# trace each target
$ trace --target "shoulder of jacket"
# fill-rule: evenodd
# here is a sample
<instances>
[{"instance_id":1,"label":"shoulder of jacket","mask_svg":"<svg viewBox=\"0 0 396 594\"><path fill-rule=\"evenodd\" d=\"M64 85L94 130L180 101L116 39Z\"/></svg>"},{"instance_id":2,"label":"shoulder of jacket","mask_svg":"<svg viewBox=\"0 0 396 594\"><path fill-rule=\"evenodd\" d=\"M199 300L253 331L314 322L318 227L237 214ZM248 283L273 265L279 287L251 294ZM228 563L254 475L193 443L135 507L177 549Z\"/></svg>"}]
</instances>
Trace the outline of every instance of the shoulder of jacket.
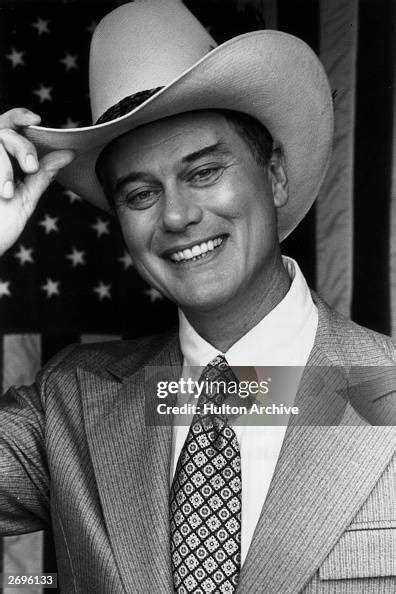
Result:
<instances>
[{"instance_id":1,"label":"shoulder of jacket","mask_svg":"<svg viewBox=\"0 0 396 594\"><path fill-rule=\"evenodd\" d=\"M103 341L101 342L80 344L80 343L71 344L63 349L48 361L41 371L40 375L44 378L59 374L63 375L72 372L74 373L77 368L81 368L102 371L110 365L126 357L133 358L135 354L137 360L143 359L162 343L165 335L161 334L126 340Z\"/></svg>"},{"instance_id":2,"label":"shoulder of jacket","mask_svg":"<svg viewBox=\"0 0 396 594\"><path fill-rule=\"evenodd\" d=\"M327 332L331 336L332 340L338 344L338 351L342 356L346 358L348 363L354 365L388 365L396 362L396 353L395 344L391 337L360 325L338 312L330 306L320 297L315 294L314 301L318 308L320 317L328 327Z\"/></svg>"},{"instance_id":3,"label":"shoulder of jacket","mask_svg":"<svg viewBox=\"0 0 396 594\"><path fill-rule=\"evenodd\" d=\"M345 330L341 337L344 346L350 353L354 353L356 361L355 362L356 365L382 365L391 364L396 362L396 355L395 344L389 336L383 334L360 325L348 319L345 325Z\"/></svg>"}]
</instances>

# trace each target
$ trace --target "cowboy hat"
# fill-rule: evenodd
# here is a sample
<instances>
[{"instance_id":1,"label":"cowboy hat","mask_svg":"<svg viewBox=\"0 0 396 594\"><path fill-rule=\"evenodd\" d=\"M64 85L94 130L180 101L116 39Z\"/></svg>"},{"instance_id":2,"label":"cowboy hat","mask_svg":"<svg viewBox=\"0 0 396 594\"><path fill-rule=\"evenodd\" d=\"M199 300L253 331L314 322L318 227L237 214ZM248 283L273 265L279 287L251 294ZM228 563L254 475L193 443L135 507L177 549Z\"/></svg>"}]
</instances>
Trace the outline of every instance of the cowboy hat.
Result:
<instances>
[{"instance_id":1,"label":"cowboy hat","mask_svg":"<svg viewBox=\"0 0 396 594\"><path fill-rule=\"evenodd\" d=\"M324 69L314 53L302 40L280 31L262 30L240 35L218 46L203 26L179 0L135 0L112 11L100 22L93 35L90 53L90 98L94 125L75 129L60 129L30 126L25 133L36 145L40 154L57 149L73 149L76 153L76 159L58 174L58 181L92 203L106 210L111 210L95 173L96 161L103 148L117 137L141 125L184 112L208 109L226 109L246 113L264 124L283 150L288 178L290 199L278 212L278 234L281 241L291 232L306 214L316 197L330 160L333 126L332 98Z\"/></svg>"}]
</instances>

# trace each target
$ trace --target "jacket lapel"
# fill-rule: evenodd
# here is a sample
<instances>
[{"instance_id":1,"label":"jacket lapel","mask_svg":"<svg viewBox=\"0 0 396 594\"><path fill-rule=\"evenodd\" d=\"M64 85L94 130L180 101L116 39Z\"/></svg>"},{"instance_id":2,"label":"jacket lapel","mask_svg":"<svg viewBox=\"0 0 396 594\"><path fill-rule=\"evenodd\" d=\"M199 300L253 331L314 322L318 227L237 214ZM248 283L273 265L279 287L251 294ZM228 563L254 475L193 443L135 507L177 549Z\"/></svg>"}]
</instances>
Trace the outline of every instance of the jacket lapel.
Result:
<instances>
[{"instance_id":1,"label":"jacket lapel","mask_svg":"<svg viewBox=\"0 0 396 594\"><path fill-rule=\"evenodd\" d=\"M147 396L155 390L154 379L141 364L136 370L136 352L109 367L106 374L79 369L87 436L104 517L115 558L126 592L172 592L172 580L170 568L168 502L172 426L147 426ZM180 375L182 360L176 335L167 341L155 356L146 358L146 365L156 367L166 367L171 374L167 379L177 379Z\"/></svg>"},{"instance_id":2,"label":"jacket lapel","mask_svg":"<svg viewBox=\"0 0 396 594\"><path fill-rule=\"evenodd\" d=\"M344 362L338 348L331 317L323 303L317 303L319 311L319 325L315 342L296 399L300 412L299 417L294 417L287 430L272 482L241 573L238 593L269 592L295 593L301 591L329 553L360 508L389 462L393 452L392 427L352 426L338 426L346 407L344 395L345 378L341 366Z\"/></svg>"}]
</instances>

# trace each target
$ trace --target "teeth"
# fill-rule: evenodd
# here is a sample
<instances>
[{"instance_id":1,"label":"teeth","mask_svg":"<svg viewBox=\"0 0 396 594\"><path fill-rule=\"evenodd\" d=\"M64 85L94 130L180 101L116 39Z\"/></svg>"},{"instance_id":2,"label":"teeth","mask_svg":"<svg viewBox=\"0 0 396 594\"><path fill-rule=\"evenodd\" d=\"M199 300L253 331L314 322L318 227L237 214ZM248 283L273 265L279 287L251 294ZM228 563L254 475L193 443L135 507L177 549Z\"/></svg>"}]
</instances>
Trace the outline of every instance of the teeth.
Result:
<instances>
[{"instance_id":1,"label":"teeth","mask_svg":"<svg viewBox=\"0 0 396 594\"><path fill-rule=\"evenodd\" d=\"M200 244L195 245L191 248L187 248L184 250L172 253L170 257L173 261L178 262L190 260L194 260L199 258L207 252L212 251L216 248L220 246L223 241L223 238L219 237Z\"/></svg>"}]
</instances>

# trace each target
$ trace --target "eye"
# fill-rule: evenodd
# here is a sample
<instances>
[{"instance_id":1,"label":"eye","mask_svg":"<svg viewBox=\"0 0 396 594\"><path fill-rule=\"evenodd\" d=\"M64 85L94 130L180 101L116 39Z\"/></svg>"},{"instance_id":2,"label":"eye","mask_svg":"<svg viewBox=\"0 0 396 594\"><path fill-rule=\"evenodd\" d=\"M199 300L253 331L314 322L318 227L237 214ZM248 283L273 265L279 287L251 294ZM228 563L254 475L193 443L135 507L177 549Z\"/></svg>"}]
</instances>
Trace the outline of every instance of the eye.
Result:
<instances>
[{"instance_id":1,"label":"eye","mask_svg":"<svg viewBox=\"0 0 396 594\"><path fill-rule=\"evenodd\" d=\"M224 171L224 167L219 165L214 165L212 166L206 166L192 173L190 180L199 184L203 184L207 183L209 184L218 180Z\"/></svg>"},{"instance_id":2,"label":"eye","mask_svg":"<svg viewBox=\"0 0 396 594\"><path fill-rule=\"evenodd\" d=\"M134 210L143 210L149 208L158 200L159 194L159 189L144 189L142 190L135 190L125 194L118 199L116 205L119 206L125 206Z\"/></svg>"}]
</instances>

